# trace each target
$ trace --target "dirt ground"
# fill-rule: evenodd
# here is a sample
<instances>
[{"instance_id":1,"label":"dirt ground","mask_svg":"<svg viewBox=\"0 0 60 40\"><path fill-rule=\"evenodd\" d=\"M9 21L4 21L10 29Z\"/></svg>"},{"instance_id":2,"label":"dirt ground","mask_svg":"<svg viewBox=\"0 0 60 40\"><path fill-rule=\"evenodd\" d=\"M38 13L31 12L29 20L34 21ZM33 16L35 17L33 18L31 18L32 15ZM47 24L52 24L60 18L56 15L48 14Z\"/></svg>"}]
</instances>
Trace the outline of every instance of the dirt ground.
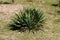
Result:
<instances>
[{"instance_id":1,"label":"dirt ground","mask_svg":"<svg viewBox=\"0 0 60 40\"><path fill-rule=\"evenodd\" d=\"M1 3L0 8L0 13L7 13L18 12L23 9L23 5L17 4L6 4L8 5L4 4L2 5Z\"/></svg>"}]
</instances>

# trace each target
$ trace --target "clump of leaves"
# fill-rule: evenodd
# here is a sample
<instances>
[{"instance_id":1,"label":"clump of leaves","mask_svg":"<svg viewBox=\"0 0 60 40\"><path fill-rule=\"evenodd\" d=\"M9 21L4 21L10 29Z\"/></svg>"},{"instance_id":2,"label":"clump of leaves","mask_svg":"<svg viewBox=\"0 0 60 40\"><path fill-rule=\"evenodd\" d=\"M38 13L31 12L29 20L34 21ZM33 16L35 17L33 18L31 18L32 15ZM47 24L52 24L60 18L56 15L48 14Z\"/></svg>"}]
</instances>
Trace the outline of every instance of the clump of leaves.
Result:
<instances>
[{"instance_id":1,"label":"clump of leaves","mask_svg":"<svg viewBox=\"0 0 60 40\"><path fill-rule=\"evenodd\" d=\"M53 4L51 5L57 7L59 5L57 4Z\"/></svg>"},{"instance_id":2,"label":"clump of leaves","mask_svg":"<svg viewBox=\"0 0 60 40\"><path fill-rule=\"evenodd\" d=\"M60 15L60 11L57 11L57 14Z\"/></svg>"},{"instance_id":3,"label":"clump of leaves","mask_svg":"<svg viewBox=\"0 0 60 40\"><path fill-rule=\"evenodd\" d=\"M12 3L16 2L14 1L16 0L12 0Z\"/></svg>"},{"instance_id":4,"label":"clump of leaves","mask_svg":"<svg viewBox=\"0 0 60 40\"><path fill-rule=\"evenodd\" d=\"M56 18L58 19L55 19L55 22L60 24L60 18Z\"/></svg>"},{"instance_id":5,"label":"clump of leaves","mask_svg":"<svg viewBox=\"0 0 60 40\"><path fill-rule=\"evenodd\" d=\"M0 1L0 4L4 3L2 2L4 1Z\"/></svg>"},{"instance_id":6,"label":"clump of leaves","mask_svg":"<svg viewBox=\"0 0 60 40\"><path fill-rule=\"evenodd\" d=\"M52 6L59 7L60 7L60 0L58 0L58 3L52 4Z\"/></svg>"},{"instance_id":7,"label":"clump of leaves","mask_svg":"<svg viewBox=\"0 0 60 40\"><path fill-rule=\"evenodd\" d=\"M60 8L60 0L58 1L58 5Z\"/></svg>"},{"instance_id":8,"label":"clump of leaves","mask_svg":"<svg viewBox=\"0 0 60 40\"><path fill-rule=\"evenodd\" d=\"M0 4L10 4L12 3L0 1Z\"/></svg>"},{"instance_id":9,"label":"clump of leaves","mask_svg":"<svg viewBox=\"0 0 60 40\"><path fill-rule=\"evenodd\" d=\"M42 11L40 11L34 8L28 8L19 13L15 15L15 16L12 20L13 23L10 24L11 29L14 30L27 31L25 30L33 31L34 30L35 31L40 30L43 26L43 24L45 20L44 16L45 17Z\"/></svg>"},{"instance_id":10,"label":"clump of leaves","mask_svg":"<svg viewBox=\"0 0 60 40\"><path fill-rule=\"evenodd\" d=\"M33 2L33 0L26 0L29 2Z\"/></svg>"}]
</instances>

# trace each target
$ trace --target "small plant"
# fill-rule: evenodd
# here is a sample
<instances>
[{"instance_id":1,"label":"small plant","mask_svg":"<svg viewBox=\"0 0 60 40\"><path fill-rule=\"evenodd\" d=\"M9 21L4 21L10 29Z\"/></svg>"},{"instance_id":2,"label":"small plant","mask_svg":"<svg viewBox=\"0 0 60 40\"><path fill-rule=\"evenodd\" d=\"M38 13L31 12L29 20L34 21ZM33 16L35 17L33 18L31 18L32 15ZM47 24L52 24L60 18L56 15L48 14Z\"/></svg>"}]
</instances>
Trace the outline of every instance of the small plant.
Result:
<instances>
[{"instance_id":1,"label":"small plant","mask_svg":"<svg viewBox=\"0 0 60 40\"><path fill-rule=\"evenodd\" d=\"M60 11L57 11L57 14L60 15Z\"/></svg>"},{"instance_id":2,"label":"small plant","mask_svg":"<svg viewBox=\"0 0 60 40\"><path fill-rule=\"evenodd\" d=\"M56 18L54 22L58 24L60 24L60 18L57 18L57 20Z\"/></svg>"},{"instance_id":3,"label":"small plant","mask_svg":"<svg viewBox=\"0 0 60 40\"><path fill-rule=\"evenodd\" d=\"M0 1L0 4L10 4L12 3Z\"/></svg>"},{"instance_id":4,"label":"small plant","mask_svg":"<svg viewBox=\"0 0 60 40\"><path fill-rule=\"evenodd\" d=\"M58 3L52 4L52 6L59 7L60 7L60 0L58 0Z\"/></svg>"},{"instance_id":5,"label":"small plant","mask_svg":"<svg viewBox=\"0 0 60 40\"><path fill-rule=\"evenodd\" d=\"M12 22L14 23L10 24L11 29L14 30L26 31L27 30L31 31L36 30L36 31L40 29L41 29L41 28L43 25L45 19L43 18L45 17L43 13L43 12L40 11L34 8L29 8L31 9L28 8L24 10L20 13L16 14L17 15L13 18L15 19L11 19L14 20Z\"/></svg>"},{"instance_id":6,"label":"small plant","mask_svg":"<svg viewBox=\"0 0 60 40\"><path fill-rule=\"evenodd\" d=\"M26 0L29 2L33 2L33 0Z\"/></svg>"},{"instance_id":7,"label":"small plant","mask_svg":"<svg viewBox=\"0 0 60 40\"><path fill-rule=\"evenodd\" d=\"M12 4L13 3L16 1L12 0Z\"/></svg>"},{"instance_id":8,"label":"small plant","mask_svg":"<svg viewBox=\"0 0 60 40\"><path fill-rule=\"evenodd\" d=\"M59 2L58 5L60 8L60 0L57 2Z\"/></svg>"},{"instance_id":9,"label":"small plant","mask_svg":"<svg viewBox=\"0 0 60 40\"><path fill-rule=\"evenodd\" d=\"M0 1L0 4L3 4L3 1Z\"/></svg>"},{"instance_id":10,"label":"small plant","mask_svg":"<svg viewBox=\"0 0 60 40\"><path fill-rule=\"evenodd\" d=\"M7 2L3 2L3 4L12 4L8 2Z\"/></svg>"},{"instance_id":11,"label":"small plant","mask_svg":"<svg viewBox=\"0 0 60 40\"><path fill-rule=\"evenodd\" d=\"M57 4L53 4L51 5L57 7L59 5Z\"/></svg>"}]
</instances>

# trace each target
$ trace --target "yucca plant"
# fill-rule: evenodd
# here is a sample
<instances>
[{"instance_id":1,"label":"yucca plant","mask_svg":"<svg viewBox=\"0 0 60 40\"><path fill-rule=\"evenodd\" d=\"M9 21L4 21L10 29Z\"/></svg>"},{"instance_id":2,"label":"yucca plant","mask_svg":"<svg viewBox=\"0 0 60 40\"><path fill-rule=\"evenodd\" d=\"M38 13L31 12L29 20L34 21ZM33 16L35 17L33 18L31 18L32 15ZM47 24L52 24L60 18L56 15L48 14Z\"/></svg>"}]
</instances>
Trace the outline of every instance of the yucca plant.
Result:
<instances>
[{"instance_id":1,"label":"yucca plant","mask_svg":"<svg viewBox=\"0 0 60 40\"><path fill-rule=\"evenodd\" d=\"M16 30L24 31L29 30L29 31L34 30L39 30L43 25L45 19L43 18L45 17L42 11L40 11L34 8L28 8L19 13L15 15L14 19L12 19L13 21L12 22L14 23L10 24L11 29Z\"/></svg>"}]
</instances>

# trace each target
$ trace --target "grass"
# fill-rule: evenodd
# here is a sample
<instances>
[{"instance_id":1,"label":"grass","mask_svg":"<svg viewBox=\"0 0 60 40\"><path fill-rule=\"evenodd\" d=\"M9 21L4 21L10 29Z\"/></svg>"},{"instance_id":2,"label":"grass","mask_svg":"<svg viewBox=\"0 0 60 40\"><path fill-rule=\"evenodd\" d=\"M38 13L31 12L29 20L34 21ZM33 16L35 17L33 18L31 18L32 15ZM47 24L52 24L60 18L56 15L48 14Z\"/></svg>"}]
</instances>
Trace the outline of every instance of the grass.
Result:
<instances>
[{"instance_id":1,"label":"grass","mask_svg":"<svg viewBox=\"0 0 60 40\"><path fill-rule=\"evenodd\" d=\"M51 0L45 0L46 1L46 4L41 4L42 6L41 6L37 3L36 5L37 5L36 7L41 8L44 11L47 19L46 24L45 24L43 29L44 29L43 31L38 31L38 32L36 32L34 35L33 33L30 32L30 33L29 32L23 32L23 33L17 31L12 31L7 28L8 26L7 25L8 25L8 20L5 19L9 19L10 20L11 18L8 18L10 15L7 15L7 17L3 17L3 16L6 16L3 13L0 13L0 40L60 40L60 24L54 22L55 19L58 18L58 15L56 15L56 13L58 10L60 10L60 8L59 7L55 7L50 5L50 4L55 3L57 0L51 1ZM26 4L24 5L25 6L25 5L28 6L29 4L28 5ZM49 4L48 4L49 3ZM30 5L31 6L31 5ZM11 14L12 15L12 14ZM60 16L59 17L60 17ZM3 18L2 18L3 17Z\"/></svg>"},{"instance_id":2,"label":"grass","mask_svg":"<svg viewBox=\"0 0 60 40\"><path fill-rule=\"evenodd\" d=\"M56 18L58 19L55 19L55 22L60 24L60 18Z\"/></svg>"},{"instance_id":3,"label":"grass","mask_svg":"<svg viewBox=\"0 0 60 40\"><path fill-rule=\"evenodd\" d=\"M50 3L50 5L53 4L58 3L58 0L45 0L45 3L49 5Z\"/></svg>"},{"instance_id":4,"label":"grass","mask_svg":"<svg viewBox=\"0 0 60 40\"><path fill-rule=\"evenodd\" d=\"M44 0L45 2L47 4L51 4L58 3L58 0ZM21 3L28 2L27 0L15 0L15 3L20 3L23 2ZM11 2L11 0L0 0L1 1L7 2ZM33 2L37 2L37 4L40 0L33 0ZM43 0L41 0L42 2Z\"/></svg>"}]
</instances>

